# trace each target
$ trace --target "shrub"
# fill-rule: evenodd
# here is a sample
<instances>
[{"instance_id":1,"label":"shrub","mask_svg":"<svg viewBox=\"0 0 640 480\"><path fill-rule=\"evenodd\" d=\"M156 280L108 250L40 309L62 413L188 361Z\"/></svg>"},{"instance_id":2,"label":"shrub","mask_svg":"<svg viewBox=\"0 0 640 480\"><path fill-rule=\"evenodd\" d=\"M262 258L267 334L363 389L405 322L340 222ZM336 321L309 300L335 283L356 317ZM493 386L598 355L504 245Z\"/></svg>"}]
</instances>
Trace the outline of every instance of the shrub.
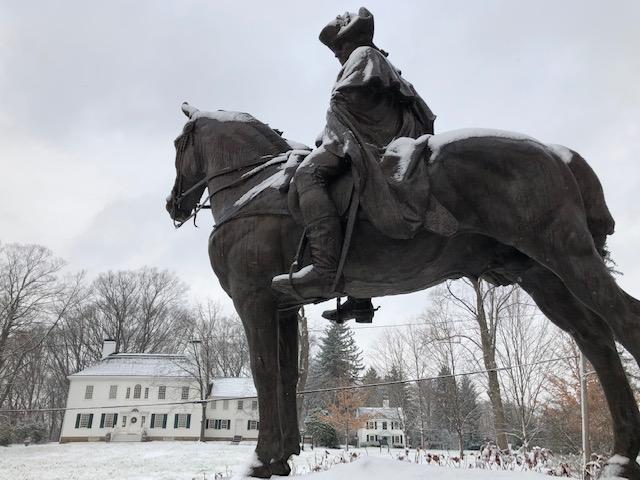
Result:
<instances>
[{"instance_id":1,"label":"shrub","mask_svg":"<svg viewBox=\"0 0 640 480\"><path fill-rule=\"evenodd\" d=\"M18 442L22 442L29 437L32 443L39 443L48 439L48 429L45 424L37 421L27 421L17 425L14 434L14 441Z\"/></svg>"},{"instance_id":2,"label":"shrub","mask_svg":"<svg viewBox=\"0 0 640 480\"><path fill-rule=\"evenodd\" d=\"M9 423L5 422L0 422L0 446L7 446L13 442L14 436L14 432L13 428Z\"/></svg>"},{"instance_id":3,"label":"shrub","mask_svg":"<svg viewBox=\"0 0 640 480\"><path fill-rule=\"evenodd\" d=\"M317 418L312 418L306 425L306 429L305 434L313 436L313 441L315 445L331 448L338 448L339 446L338 436L336 430L330 425L321 421Z\"/></svg>"}]
</instances>

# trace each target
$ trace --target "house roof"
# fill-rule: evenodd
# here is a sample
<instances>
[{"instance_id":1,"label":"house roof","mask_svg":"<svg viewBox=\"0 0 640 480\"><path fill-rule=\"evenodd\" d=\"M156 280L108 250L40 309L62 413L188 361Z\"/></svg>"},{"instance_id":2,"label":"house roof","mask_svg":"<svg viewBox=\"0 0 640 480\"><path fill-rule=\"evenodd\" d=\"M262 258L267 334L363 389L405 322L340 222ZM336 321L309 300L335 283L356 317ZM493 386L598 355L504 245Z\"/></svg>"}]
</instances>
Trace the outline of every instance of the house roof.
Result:
<instances>
[{"instance_id":1,"label":"house roof","mask_svg":"<svg viewBox=\"0 0 640 480\"><path fill-rule=\"evenodd\" d=\"M364 415L368 415L373 418L384 418L394 420L401 421L401 415L402 409L394 407L361 407L357 409L357 415L360 416Z\"/></svg>"},{"instance_id":2,"label":"house roof","mask_svg":"<svg viewBox=\"0 0 640 480\"><path fill-rule=\"evenodd\" d=\"M245 398L253 398L258 396L252 378L248 377L229 377L227 378L215 378L211 383L211 387L209 395L210 398L226 398L231 399L236 398L240 399Z\"/></svg>"},{"instance_id":3,"label":"house roof","mask_svg":"<svg viewBox=\"0 0 640 480\"><path fill-rule=\"evenodd\" d=\"M96 376L106 376L129 377L133 376L164 377L188 377L192 376L187 358L183 355L168 354L117 353L108 356L99 362L70 376L71 377Z\"/></svg>"}]
</instances>

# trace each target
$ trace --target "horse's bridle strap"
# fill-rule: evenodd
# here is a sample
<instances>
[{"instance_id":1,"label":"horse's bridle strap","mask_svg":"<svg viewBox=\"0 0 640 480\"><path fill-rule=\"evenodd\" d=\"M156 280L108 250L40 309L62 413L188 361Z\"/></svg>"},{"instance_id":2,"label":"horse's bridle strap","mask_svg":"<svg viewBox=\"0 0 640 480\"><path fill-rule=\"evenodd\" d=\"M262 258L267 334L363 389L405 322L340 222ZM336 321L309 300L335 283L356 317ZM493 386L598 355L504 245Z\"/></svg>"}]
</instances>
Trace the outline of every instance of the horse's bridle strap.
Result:
<instances>
[{"instance_id":1,"label":"horse's bridle strap","mask_svg":"<svg viewBox=\"0 0 640 480\"><path fill-rule=\"evenodd\" d=\"M210 175L199 181L191 187L185 191L178 194L177 200L181 199L195 190L204 184L207 184L211 180L223 176L252 167L253 167L265 164L265 160L276 157L273 155L267 155L260 157L257 161L250 164L244 165L238 167L230 168L223 169Z\"/></svg>"}]
</instances>

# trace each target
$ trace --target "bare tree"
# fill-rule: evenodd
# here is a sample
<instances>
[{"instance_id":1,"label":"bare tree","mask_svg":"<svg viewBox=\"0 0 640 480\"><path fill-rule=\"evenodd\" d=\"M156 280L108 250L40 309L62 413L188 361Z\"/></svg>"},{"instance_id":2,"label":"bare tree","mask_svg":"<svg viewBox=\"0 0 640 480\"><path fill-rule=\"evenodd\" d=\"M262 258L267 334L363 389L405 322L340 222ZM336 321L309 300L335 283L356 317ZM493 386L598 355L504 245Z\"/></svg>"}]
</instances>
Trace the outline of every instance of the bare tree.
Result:
<instances>
[{"instance_id":1,"label":"bare tree","mask_svg":"<svg viewBox=\"0 0 640 480\"><path fill-rule=\"evenodd\" d=\"M461 382L457 381L456 377L465 366L470 339L461 332L460 325L456 320L451 311L452 306L446 295L446 289L438 289L432 295L432 306L424 317L426 324L425 338L431 349L439 366L439 377L435 383L435 415L441 425L450 431L456 432L461 457L463 455L465 434L471 430L477 411L477 394L473 385L468 378Z\"/></svg>"},{"instance_id":2,"label":"bare tree","mask_svg":"<svg viewBox=\"0 0 640 480\"><path fill-rule=\"evenodd\" d=\"M59 281L59 274L64 265L63 261L53 255L51 251L41 246L32 245L9 244L0 246L0 405L4 404L13 388L13 384L25 361L29 350L40 344L42 340L24 334L31 331L37 325L45 326L51 323L51 315L65 288Z\"/></svg>"},{"instance_id":3,"label":"bare tree","mask_svg":"<svg viewBox=\"0 0 640 480\"><path fill-rule=\"evenodd\" d=\"M466 334L467 339L474 344L482 359L481 363L487 371L487 392L493 409L496 440L500 449L508 449L506 419L499 379L497 369L496 354L498 331L501 319L514 300L514 293L517 287L498 287L476 278L468 278L457 282L446 282L447 298L452 301L458 312L464 317L476 322L478 329L474 335Z\"/></svg>"},{"instance_id":4,"label":"bare tree","mask_svg":"<svg viewBox=\"0 0 640 480\"><path fill-rule=\"evenodd\" d=\"M94 308L90 312L94 317L91 322L95 329L96 338L106 337L113 338L116 342L116 351L154 352L173 351L185 340L183 335L187 312L181 305L187 288L173 273L145 267L138 270L101 273L92 284Z\"/></svg>"},{"instance_id":5,"label":"bare tree","mask_svg":"<svg viewBox=\"0 0 640 480\"><path fill-rule=\"evenodd\" d=\"M499 341L497 352L502 364L509 367L503 374L506 395L514 406L518 428L509 433L521 441L526 449L538 431L537 415L542 407L542 395L550 369L554 368L554 363L536 364L537 360L545 360L555 356L558 346L554 338L557 337L557 332L547 319L537 309L533 303L523 291L519 289L513 293L514 299L507 308L507 313L501 323L498 331Z\"/></svg>"},{"instance_id":6,"label":"bare tree","mask_svg":"<svg viewBox=\"0 0 640 480\"><path fill-rule=\"evenodd\" d=\"M358 415L357 409L363 406L365 396L363 392L358 391L355 389L343 389L337 391L333 401L327 405L327 414L321 417L324 422L330 425L336 430L344 434L346 450L348 450L350 436L365 425L367 420L371 417L367 415ZM344 382L343 386L348 386Z\"/></svg>"}]
</instances>

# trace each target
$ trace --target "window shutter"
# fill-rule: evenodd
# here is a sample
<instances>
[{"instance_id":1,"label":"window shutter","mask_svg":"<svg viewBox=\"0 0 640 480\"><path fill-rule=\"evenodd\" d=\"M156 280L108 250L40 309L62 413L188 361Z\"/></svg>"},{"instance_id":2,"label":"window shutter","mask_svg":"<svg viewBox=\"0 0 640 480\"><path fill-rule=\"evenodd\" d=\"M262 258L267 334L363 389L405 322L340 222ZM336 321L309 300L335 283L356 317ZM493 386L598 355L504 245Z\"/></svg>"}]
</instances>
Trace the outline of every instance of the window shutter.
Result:
<instances>
[{"instance_id":1,"label":"window shutter","mask_svg":"<svg viewBox=\"0 0 640 480\"><path fill-rule=\"evenodd\" d=\"M154 428L155 426L155 414L152 414L151 417L150 428Z\"/></svg>"},{"instance_id":2,"label":"window shutter","mask_svg":"<svg viewBox=\"0 0 640 480\"><path fill-rule=\"evenodd\" d=\"M231 428L231 422L229 418L227 421L227 429L230 430Z\"/></svg>"},{"instance_id":3,"label":"window shutter","mask_svg":"<svg viewBox=\"0 0 640 480\"><path fill-rule=\"evenodd\" d=\"M191 414L187 414L187 418L186 427L189 428L190 428L190 426Z\"/></svg>"},{"instance_id":4,"label":"window shutter","mask_svg":"<svg viewBox=\"0 0 640 480\"><path fill-rule=\"evenodd\" d=\"M250 422L252 421L248 420L247 423L247 430L250 430Z\"/></svg>"},{"instance_id":5,"label":"window shutter","mask_svg":"<svg viewBox=\"0 0 640 480\"><path fill-rule=\"evenodd\" d=\"M174 429L177 429L178 427L178 414L175 414L174 417Z\"/></svg>"},{"instance_id":6,"label":"window shutter","mask_svg":"<svg viewBox=\"0 0 640 480\"><path fill-rule=\"evenodd\" d=\"M163 424L162 428L165 429L166 429L167 420L168 414L163 414Z\"/></svg>"},{"instance_id":7,"label":"window shutter","mask_svg":"<svg viewBox=\"0 0 640 480\"><path fill-rule=\"evenodd\" d=\"M79 428L80 420L80 415L82 415L78 413L76 416L75 429Z\"/></svg>"},{"instance_id":8,"label":"window shutter","mask_svg":"<svg viewBox=\"0 0 640 480\"><path fill-rule=\"evenodd\" d=\"M103 412L101 415L100 424L100 428L104 428L105 419L105 415Z\"/></svg>"},{"instance_id":9,"label":"window shutter","mask_svg":"<svg viewBox=\"0 0 640 480\"><path fill-rule=\"evenodd\" d=\"M116 413L114 414L113 427L117 427L118 414Z\"/></svg>"},{"instance_id":10,"label":"window shutter","mask_svg":"<svg viewBox=\"0 0 640 480\"><path fill-rule=\"evenodd\" d=\"M92 426L93 416L94 416L92 412L90 415L89 413L89 419L88 423L87 428L92 428Z\"/></svg>"}]
</instances>

